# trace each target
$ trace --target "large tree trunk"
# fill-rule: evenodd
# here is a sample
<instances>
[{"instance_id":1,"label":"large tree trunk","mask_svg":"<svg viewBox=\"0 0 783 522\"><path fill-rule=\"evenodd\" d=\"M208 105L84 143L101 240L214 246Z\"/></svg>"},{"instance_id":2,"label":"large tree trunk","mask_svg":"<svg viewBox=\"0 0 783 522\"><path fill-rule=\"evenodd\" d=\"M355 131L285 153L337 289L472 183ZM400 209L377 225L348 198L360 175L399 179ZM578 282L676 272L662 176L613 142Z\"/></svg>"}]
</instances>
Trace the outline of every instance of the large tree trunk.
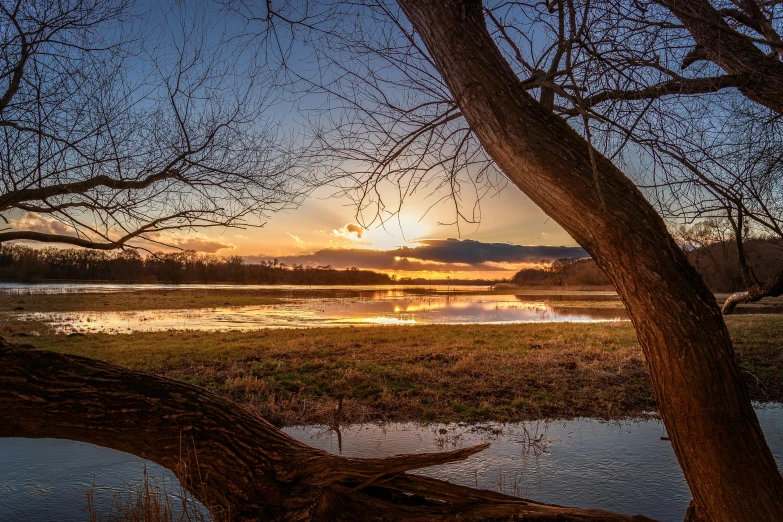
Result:
<instances>
[{"instance_id":1,"label":"large tree trunk","mask_svg":"<svg viewBox=\"0 0 783 522\"><path fill-rule=\"evenodd\" d=\"M595 151L595 169L591 165L588 143L565 122L540 106L526 91L497 48L485 26L480 0L397 0L423 41L472 129L495 162L513 182L588 251L612 281L627 308L648 362L657 403L699 512L707 520L783 520L783 483L742 383L729 335L714 298L668 233L665 224L638 189L610 161Z\"/></svg>"},{"instance_id":2,"label":"large tree trunk","mask_svg":"<svg viewBox=\"0 0 783 522\"><path fill-rule=\"evenodd\" d=\"M405 473L414 469L464 459L484 449L487 445L434 454L418 454L376 459L343 458L306 446L233 403L197 387L81 357L64 355L6 344L0 336L0 437L63 438L91 443L138 455L174 471L186 487L211 509L217 520L495 520L522 519L526 520L623 521L648 519L597 511L552 506Z\"/></svg>"}]
</instances>

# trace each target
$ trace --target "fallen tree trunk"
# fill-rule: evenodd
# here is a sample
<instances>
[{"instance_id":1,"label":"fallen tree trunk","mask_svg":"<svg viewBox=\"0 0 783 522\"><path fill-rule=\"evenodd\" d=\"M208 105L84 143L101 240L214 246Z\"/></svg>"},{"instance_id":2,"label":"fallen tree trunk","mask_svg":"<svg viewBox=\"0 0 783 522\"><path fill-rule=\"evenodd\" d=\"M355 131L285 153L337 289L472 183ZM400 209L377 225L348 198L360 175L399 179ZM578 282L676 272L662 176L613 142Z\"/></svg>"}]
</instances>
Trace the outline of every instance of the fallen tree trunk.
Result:
<instances>
[{"instance_id":1,"label":"fallen tree trunk","mask_svg":"<svg viewBox=\"0 0 783 522\"><path fill-rule=\"evenodd\" d=\"M783 294L783 268L777 272L773 278L762 285L753 285L746 291L733 294L727 298L722 307L722 315L729 315L733 313L737 305L742 304L757 302L766 297L777 297Z\"/></svg>"},{"instance_id":2,"label":"fallen tree trunk","mask_svg":"<svg viewBox=\"0 0 783 522\"><path fill-rule=\"evenodd\" d=\"M100 361L6 344L0 337L0 437L58 438L82 441L130 453L151 460L173 471L194 496L208 506L217 520L452 520L461 519L506 520L513 518L528 520L620 521L649 519L605 512L548 505L405 473L411 470L464 459L486 448L488 444L441 453L404 455L375 459L342 458L307 446L235 404L195 386L123 368Z\"/></svg>"}]
</instances>

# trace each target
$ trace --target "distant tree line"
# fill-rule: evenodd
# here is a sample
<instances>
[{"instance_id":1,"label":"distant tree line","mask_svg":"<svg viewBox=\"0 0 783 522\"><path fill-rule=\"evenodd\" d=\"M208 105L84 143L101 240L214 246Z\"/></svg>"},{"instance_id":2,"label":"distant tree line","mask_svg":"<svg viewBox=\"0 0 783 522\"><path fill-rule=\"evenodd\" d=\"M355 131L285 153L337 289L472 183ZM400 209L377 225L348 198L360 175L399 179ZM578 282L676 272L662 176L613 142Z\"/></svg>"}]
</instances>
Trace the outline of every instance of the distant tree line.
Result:
<instances>
[{"instance_id":1,"label":"distant tree line","mask_svg":"<svg viewBox=\"0 0 783 522\"><path fill-rule=\"evenodd\" d=\"M544 260L538 266L522 269L514 275L511 282L522 286L537 285L611 285L610 281L591 258L565 258L552 261Z\"/></svg>"},{"instance_id":2,"label":"distant tree line","mask_svg":"<svg viewBox=\"0 0 783 522\"><path fill-rule=\"evenodd\" d=\"M738 254L738 243L727 223L720 220L705 220L689 226L674 227L673 233L685 252L688 259L710 289L715 292L736 292L748 288L742 270L749 271L754 281L772 279L783 266L783 241L772 237L750 237L743 240L740 247L743 255ZM540 285L607 285L612 284L591 258L565 258L552 261L544 260L537 266L520 270L513 277L510 282L521 286Z\"/></svg>"},{"instance_id":3,"label":"distant tree line","mask_svg":"<svg viewBox=\"0 0 783 522\"><path fill-rule=\"evenodd\" d=\"M689 260L712 290L717 291L733 292L747 289L764 281L774 280L783 267L783 236L756 231L747 227L737 227L736 223L727 218L713 217L696 222L690 225L681 225L673 228L672 234L686 253ZM775 295L771 292L767 295Z\"/></svg>"},{"instance_id":4,"label":"distant tree line","mask_svg":"<svg viewBox=\"0 0 783 522\"><path fill-rule=\"evenodd\" d=\"M285 284L339 284L343 285L366 284L386 284L394 282L394 278L386 274L353 268L345 269L335 269L330 266L313 267L298 265L287 265L274 260L248 265L241 256L223 257L189 251L170 253L160 252L143 257L135 250L103 251L87 249L70 249L52 248L36 249L24 246L3 244L0 248L0 279L24 282L36 282L46 280L73 280L78 281L95 280L121 282L214 283Z\"/></svg>"}]
</instances>

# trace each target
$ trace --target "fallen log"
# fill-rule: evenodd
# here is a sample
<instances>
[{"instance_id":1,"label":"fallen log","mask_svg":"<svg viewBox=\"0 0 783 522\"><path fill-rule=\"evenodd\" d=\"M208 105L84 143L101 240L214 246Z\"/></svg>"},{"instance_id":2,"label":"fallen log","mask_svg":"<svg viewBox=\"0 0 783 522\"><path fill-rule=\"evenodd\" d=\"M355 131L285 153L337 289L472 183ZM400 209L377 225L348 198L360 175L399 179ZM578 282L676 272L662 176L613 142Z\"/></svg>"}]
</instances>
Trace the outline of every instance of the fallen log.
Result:
<instances>
[{"instance_id":1,"label":"fallen log","mask_svg":"<svg viewBox=\"0 0 783 522\"><path fill-rule=\"evenodd\" d=\"M753 285L747 291L735 293L728 297L724 303L721 310L723 315L728 315L732 314L737 305L742 304L757 302L766 297L777 297L783 294L783 267L777 272L773 278L761 285Z\"/></svg>"},{"instance_id":2,"label":"fallen log","mask_svg":"<svg viewBox=\"0 0 783 522\"><path fill-rule=\"evenodd\" d=\"M609 521L650 520L595 510L561 507L475 489L406 473L419 468L462 460L483 450L487 444L447 452L405 455L374 459L345 458L309 447L235 404L195 386L90 359L8 344L0 338L0 437L61 438L90 443L137 455L172 470L186 488L210 509L217 520L448 520L480 518L484 520L602 520Z\"/></svg>"}]
</instances>

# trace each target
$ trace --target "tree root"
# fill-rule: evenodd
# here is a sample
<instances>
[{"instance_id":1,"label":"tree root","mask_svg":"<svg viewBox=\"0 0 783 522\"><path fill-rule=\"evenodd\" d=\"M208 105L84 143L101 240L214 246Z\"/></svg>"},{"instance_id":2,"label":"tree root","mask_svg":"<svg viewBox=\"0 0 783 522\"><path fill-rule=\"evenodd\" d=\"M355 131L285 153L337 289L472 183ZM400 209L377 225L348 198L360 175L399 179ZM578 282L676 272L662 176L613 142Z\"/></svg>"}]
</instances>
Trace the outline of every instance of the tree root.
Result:
<instances>
[{"instance_id":1,"label":"tree root","mask_svg":"<svg viewBox=\"0 0 783 522\"><path fill-rule=\"evenodd\" d=\"M486 520L650 520L601 511L554 506L405 473L420 468L462 460L485 449L488 444L439 453L406 455L374 459L343 458L307 446L235 404L195 386L131 370L100 361L8 344L0 337L0 437L59 438L76 440L127 452L155 462L173 471L187 488L210 509L217 520L452 520L477 517Z\"/></svg>"}]
</instances>

